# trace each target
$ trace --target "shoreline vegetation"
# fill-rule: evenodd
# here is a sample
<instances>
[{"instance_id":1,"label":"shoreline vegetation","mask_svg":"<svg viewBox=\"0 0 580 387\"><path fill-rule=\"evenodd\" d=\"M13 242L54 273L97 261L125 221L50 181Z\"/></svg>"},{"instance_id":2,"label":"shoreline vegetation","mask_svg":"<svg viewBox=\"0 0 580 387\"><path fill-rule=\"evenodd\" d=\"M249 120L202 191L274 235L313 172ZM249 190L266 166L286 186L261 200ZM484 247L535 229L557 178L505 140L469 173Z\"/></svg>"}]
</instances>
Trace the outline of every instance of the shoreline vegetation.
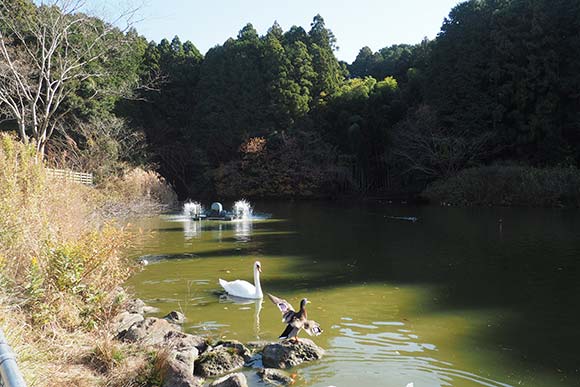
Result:
<instances>
[{"instance_id":1,"label":"shoreline vegetation","mask_svg":"<svg viewBox=\"0 0 580 387\"><path fill-rule=\"evenodd\" d=\"M433 203L464 206L556 207L580 207L580 171L575 167L563 167L537 168L525 166L502 166L501 165L464 169L455 176L435 182L426 188L420 195Z\"/></svg>"},{"instance_id":2,"label":"shoreline vegetation","mask_svg":"<svg viewBox=\"0 0 580 387\"><path fill-rule=\"evenodd\" d=\"M0 323L12 347L18 355L19 366L30 386L62 386L66 385L89 386L107 384L115 365L121 364L129 348L113 341L110 326L112 319L128 297L120 286L139 266L127 253L136 232L123 224L127 216L143 216L157 213L173 204L175 195L160 176L153 172L135 169L100 186L89 186L48 177L43 162L38 162L34 143L26 144L15 140L13 136L0 134L0 268Z\"/></svg>"}]
</instances>

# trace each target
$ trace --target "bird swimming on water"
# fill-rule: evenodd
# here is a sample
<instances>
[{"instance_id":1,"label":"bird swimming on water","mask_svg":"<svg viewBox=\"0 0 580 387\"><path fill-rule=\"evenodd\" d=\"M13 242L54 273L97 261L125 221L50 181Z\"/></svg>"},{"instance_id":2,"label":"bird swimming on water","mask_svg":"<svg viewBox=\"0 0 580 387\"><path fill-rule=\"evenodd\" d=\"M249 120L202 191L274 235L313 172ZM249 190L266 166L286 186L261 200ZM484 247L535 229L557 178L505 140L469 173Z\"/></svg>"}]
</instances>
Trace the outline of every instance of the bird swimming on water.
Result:
<instances>
[{"instance_id":1,"label":"bird swimming on water","mask_svg":"<svg viewBox=\"0 0 580 387\"><path fill-rule=\"evenodd\" d=\"M283 315L282 322L286 323L287 325L285 329L279 337L281 339L294 339L297 343L298 339L298 334L301 329L303 329L311 336L319 336L323 331L318 323L312 320L308 320L306 308L306 304L310 302L305 298L302 299L300 303L300 308L298 312L296 312L290 303L283 299L274 296L270 294L267 295L273 303L279 308Z\"/></svg>"},{"instance_id":2,"label":"bird swimming on water","mask_svg":"<svg viewBox=\"0 0 580 387\"><path fill-rule=\"evenodd\" d=\"M224 289L227 293L233 296L241 298L250 299L262 299L263 295L260 282L261 264L259 261L256 261L253 266L254 270L254 285L244 280L226 281L220 278L219 283Z\"/></svg>"}]
</instances>

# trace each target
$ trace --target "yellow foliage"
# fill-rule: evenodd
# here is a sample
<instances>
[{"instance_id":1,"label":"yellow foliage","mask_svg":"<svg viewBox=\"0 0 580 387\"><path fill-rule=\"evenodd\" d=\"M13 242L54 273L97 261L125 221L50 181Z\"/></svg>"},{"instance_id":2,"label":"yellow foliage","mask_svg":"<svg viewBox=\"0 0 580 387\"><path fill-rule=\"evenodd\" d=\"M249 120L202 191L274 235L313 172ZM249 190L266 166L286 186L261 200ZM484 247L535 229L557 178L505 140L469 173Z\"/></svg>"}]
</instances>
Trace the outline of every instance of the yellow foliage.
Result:
<instances>
[{"instance_id":1,"label":"yellow foliage","mask_svg":"<svg viewBox=\"0 0 580 387\"><path fill-rule=\"evenodd\" d=\"M122 350L116 346L109 348L110 340L102 335L103 328L109 325L118 308L124 292L119 287L137 266L124 251L132 245L132 235L121 227L111 215L127 215L115 208L131 207L132 213L158 208L159 200L174 199L173 192L156 173L142 170L133 170L124 177L97 188L50 178L46 173L43 163L37 160L34 144L25 145L8 134L0 134L0 324L18 355L21 368L29 384L39 386L62 385L95 385L99 383L97 374L80 366L78 361L97 344L97 352L106 373L111 366L121 369L111 373L113 379L107 382L111 385L125 385L128 375L135 376L151 368L151 362L143 360L134 366L123 361Z\"/></svg>"},{"instance_id":2,"label":"yellow foliage","mask_svg":"<svg viewBox=\"0 0 580 387\"><path fill-rule=\"evenodd\" d=\"M66 321L86 323L100 319L99 311L106 309L102 304L110 301L105 296L126 279L133 265L124 258L123 249L131 237L112 223L103 223L106 217L102 210L102 203L111 196L94 188L70 182L48 179L43 163L37 160L34 144L27 145L17 141L14 137L3 133L0 137L0 239L0 270L2 282L6 283L1 292L26 300L23 305L29 310L30 322L43 324ZM61 314L68 317L63 320Z\"/></svg>"}]
</instances>

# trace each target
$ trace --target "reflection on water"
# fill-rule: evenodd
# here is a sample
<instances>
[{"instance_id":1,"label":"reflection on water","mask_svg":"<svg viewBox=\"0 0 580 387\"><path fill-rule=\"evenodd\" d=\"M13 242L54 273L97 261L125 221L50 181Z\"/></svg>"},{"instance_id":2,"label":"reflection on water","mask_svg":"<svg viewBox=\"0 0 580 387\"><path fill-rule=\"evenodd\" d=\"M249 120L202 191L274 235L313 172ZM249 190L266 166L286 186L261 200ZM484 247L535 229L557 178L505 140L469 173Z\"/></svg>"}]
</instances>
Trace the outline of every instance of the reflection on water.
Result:
<instances>
[{"instance_id":1,"label":"reflection on water","mask_svg":"<svg viewBox=\"0 0 580 387\"><path fill-rule=\"evenodd\" d=\"M234 234L236 241L244 243L249 242L252 232L252 224L253 224L252 220L244 219L240 219L242 220L233 221L234 227Z\"/></svg>"},{"instance_id":2,"label":"reflection on water","mask_svg":"<svg viewBox=\"0 0 580 387\"><path fill-rule=\"evenodd\" d=\"M185 239L189 240L193 238L198 238L200 237L201 227L201 221L197 221L188 219L183 222L183 231Z\"/></svg>"},{"instance_id":3,"label":"reflection on water","mask_svg":"<svg viewBox=\"0 0 580 387\"><path fill-rule=\"evenodd\" d=\"M177 308L187 316L186 330L216 338L275 340L284 328L278 309L268 301L238 300L219 295L218 277L252 280L249 268L255 259L261 260L263 289L286 299L296 307L303 296L309 298L309 317L319 322L325 332L314 340L328 351L321 361L296 367L298 386L404 386L412 382L415 387L530 386L580 386L576 348L580 345L578 329L580 282L577 277L578 269L580 216L577 212L552 210L466 209L421 207L395 207L376 205L348 206L324 203L269 204L255 205L274 214L274 219L254 219L249 222L193 222L177 215L143 220L139 226L156 231L153 238L145 238L136 256L145 256L151 264L129 281L140 298L160 309L159 316ZM246 371L251 386L261 386L252 372ZM417 217L415 222L402 221L400 217Z\"/></svg>"},{"instance_id":4,"label":"reflection on water","mask_svg":"<svg viewBox=\"0 0 580 387\"><path fill-rule=\"evenodd\" d=\"M240 310L254 310L254 333L255 339L260 340L260 313L262 309L263 300L259 299L247 299L233 296L226 293L219 296L220 303L230 303L236 305L241 305L237 308ZM253 305L253 308L250 307L246 305Z\"/></svg>"}]
</instances>

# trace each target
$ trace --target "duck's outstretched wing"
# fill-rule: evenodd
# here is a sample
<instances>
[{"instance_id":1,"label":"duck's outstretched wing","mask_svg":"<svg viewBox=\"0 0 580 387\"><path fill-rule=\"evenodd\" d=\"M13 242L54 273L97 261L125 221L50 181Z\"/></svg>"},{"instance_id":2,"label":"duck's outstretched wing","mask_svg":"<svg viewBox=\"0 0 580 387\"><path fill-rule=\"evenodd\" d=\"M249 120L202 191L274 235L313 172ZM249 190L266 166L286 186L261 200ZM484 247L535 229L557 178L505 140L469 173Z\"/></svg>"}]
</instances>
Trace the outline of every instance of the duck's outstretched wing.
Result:
<instances>
[{"instance_id":1,"label":"duck's outstretched wing","mask_svg":"<svg viewBox=\"0 0 580 387\"><path fill-rule=\"evenodd\" d=\"M318 323L312 320L307 320L303 322L302 327L310 336L316 336L320 335L323 331Z\"/></svg>"},{"instance_id":2,"label":"duck's outstretched wing","mask_svg":"<svg viewBox=\"0 0 580 387\"><path fill-rule=\"evenodd\" d=\"M267 294L270 299L279 309L283 314L285 314L289 311L295 312L291 304L285 300L274 296L268 293L269 294Z\"/></svg>"},{"instance_id":3,"label":"duck's outstretched wing","mask_svg":"<svg viewBox=\"0 0 580 387\"><path fill-rule=\"evenodd\" d=\"M267 295L271 300L279 309L283 313L282 322L288 324L292 323L295 320L296 314L291 304L285 300L274 296L270 294Z\"/></svg>"}]
</instances>

